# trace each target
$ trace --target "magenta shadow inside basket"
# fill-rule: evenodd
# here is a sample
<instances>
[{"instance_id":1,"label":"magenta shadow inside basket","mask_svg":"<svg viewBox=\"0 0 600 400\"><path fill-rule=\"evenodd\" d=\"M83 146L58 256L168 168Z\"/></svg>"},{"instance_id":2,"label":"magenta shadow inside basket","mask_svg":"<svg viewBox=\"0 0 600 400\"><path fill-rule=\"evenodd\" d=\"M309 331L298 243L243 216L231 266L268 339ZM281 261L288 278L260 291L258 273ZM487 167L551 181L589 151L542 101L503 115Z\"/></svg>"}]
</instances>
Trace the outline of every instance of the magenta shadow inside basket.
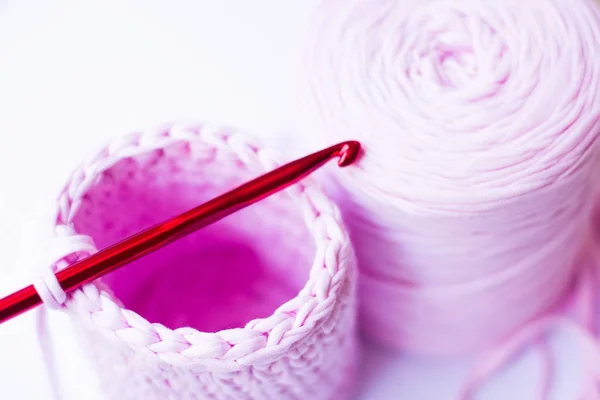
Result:
<instances>
[{"instance_id":1,"label":"magenta shadow inside basket","mask_svg":"<svg viewBox=\"0 0 600 400\"><path fill-rule=\"evenodd\" d=\"M267 317L282 304L295 297L307 281L315 252L314 241L303 222L300 207L282 192L258 203L148 255L105 276L102 280L126 308L135 311L151 322L161 323L172 329L187 326L208 332L243 326L252 319ZM221 194L260 174L258 169L253 171L233 157L217 152L191 152L183 144L120 160L101 175L100 179L87 191L82 204L73 220L78 233L91 236L100 250L141 230L179 214Z\"/></svg>"}]
</instances>

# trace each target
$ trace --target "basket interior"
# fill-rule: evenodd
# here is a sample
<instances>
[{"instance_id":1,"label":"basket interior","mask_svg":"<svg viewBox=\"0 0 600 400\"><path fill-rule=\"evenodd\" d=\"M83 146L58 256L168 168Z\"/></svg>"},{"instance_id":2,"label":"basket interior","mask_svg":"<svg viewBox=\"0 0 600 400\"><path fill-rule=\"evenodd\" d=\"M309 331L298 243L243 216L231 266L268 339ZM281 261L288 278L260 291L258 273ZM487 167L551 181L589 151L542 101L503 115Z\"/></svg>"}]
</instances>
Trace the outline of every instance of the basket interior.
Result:
<instances>
[{"instance_id":1,"label":"basket interior","mask_svg":"<svg viewBox=\"0 0 600 400\"><path fill-rule=\"evenodd\" d=\"M299 206L283 193L266 199L144 257L102 278L125 307L138 313L151 322L157 322L171 328L187 326L208 332L244 326L251 319L267 317L282 304L296 296L307 281L315 250L314 241L304 224ZM139 231L194 207L231 189L261 173L258 169L250 170L229 153L207 149L194 151L189 144L180 144L132 158L122 159L103 173L96 184L88 190L73 221L78 232L92 237L100 250Z\"/></svg>"}]
</instances>

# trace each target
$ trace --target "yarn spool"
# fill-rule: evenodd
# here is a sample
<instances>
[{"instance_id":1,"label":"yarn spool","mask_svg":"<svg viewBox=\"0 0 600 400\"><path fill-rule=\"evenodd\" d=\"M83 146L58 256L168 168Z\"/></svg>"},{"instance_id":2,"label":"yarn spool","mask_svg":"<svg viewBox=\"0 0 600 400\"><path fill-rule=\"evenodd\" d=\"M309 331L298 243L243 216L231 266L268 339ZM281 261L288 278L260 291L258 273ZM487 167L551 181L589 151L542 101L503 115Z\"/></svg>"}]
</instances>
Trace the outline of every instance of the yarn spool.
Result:
<instances>
[{"instance_id":1,"label":"yarn spool","mask_svg":"<svg viewBox=\"0 0 600 400\"><path fill-rule=\"evenodd\" d=\"M352 390L356 364L355 325L355 258L337 208L308 179L153 253L71 293L64 306L99 377L103 392L111 399L274 399L344 399ZM58 269L91 252L90 243L101 249L143 229L192 208L278 166L276 154L246 134L224 128L198 124L182 124L117 139L76 171L59 198L55 245L62 250Z\"/></svg>"},{"instance_id":2,"label":"yarn spool","mask_svg":"<svg viewBox=\"0 0 600 400\"><path fill-rule=\"evenodd\" d=\"M300 124L313 143L332 143L344 138L356 138L362 142L366 153L349 175L337 177L337 188L333 193L341 208L359 259L361 328L370 339L393 348L424 355L444 356L477 353L512 335L520 326L550 312L565 299L580 265L590 257L585 242L598 180L596 141L600 126L600 13L592 0L499 1L467 0L322 0L313 17L302 67Z\"/></svg>"}]
</instances>

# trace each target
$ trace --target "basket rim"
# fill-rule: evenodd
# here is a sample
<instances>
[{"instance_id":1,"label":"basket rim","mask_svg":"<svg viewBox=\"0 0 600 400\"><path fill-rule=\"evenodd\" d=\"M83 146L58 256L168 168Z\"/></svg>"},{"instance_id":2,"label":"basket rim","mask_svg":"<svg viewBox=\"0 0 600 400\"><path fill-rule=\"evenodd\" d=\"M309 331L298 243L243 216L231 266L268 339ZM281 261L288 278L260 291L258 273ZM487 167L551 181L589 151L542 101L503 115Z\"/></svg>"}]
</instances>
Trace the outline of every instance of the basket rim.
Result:
<instances>
[{"instance_id":1,"label":"basket rim","mask_svg":"<svg viewBox=\"0 0 600 400\"><path fill-rule=\"evenodd\" d=\"M308 178L285 190L296 200L300 200L297 208L304 213L304 223L315 242L316 249L309 276L298 294L278 307L270 316L252 320L243 327L228 329L210 333L187 327L171 329L157 323L152 323L133 311L119 305L119 301L101 283L93 282L73 291L65 305L67 309L87 318L94 328L102 330L138 351L142 351L175 365L200 365L230 370L276 358L308 335L332 313L346 281L351 275L346 272L355 262L348 235L337 206ZM74 172L59 197L55 228L58 237L73 238L79 236L86 238L89 244L89 237L78 234L72 224L85 195L96 183L103 172L111 168L116 162L141 155L179 143L201 142L213 149L233 154L245 166L260 167L266 171L279 167L279 154L249 134L227 126L202 123L166 125L150 132L134 133L117 138ZM63 260L77 252L72 251Z\"/></svg>"}]
</instances>

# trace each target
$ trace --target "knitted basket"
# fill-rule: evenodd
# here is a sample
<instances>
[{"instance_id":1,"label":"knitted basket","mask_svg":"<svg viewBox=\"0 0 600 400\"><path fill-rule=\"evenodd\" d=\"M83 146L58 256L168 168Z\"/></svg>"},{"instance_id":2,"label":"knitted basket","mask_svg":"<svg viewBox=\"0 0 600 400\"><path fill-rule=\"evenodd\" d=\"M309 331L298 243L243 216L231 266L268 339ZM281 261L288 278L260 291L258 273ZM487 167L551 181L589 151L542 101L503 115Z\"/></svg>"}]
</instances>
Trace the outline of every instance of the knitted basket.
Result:
<instances>
[{"instance_id":1,"label":"knitted basket","mask_svg":"<svg viewBox=\"0 0 600 400\"><path fill-rule=\"evenodd\" d=\"M352 390L356 361L355 316L355 258L336 206L306 180L172 244L73 292L64 304L97 371L103 392L111 399L345 399ZM56 228L58 259L54 270L223 193L277 166L273 152L263 149L259 141L228 129L197 124L172 126L155 132L128 135L108 146L75 173L60 197Z\"/></svg>"}]
</instances>

